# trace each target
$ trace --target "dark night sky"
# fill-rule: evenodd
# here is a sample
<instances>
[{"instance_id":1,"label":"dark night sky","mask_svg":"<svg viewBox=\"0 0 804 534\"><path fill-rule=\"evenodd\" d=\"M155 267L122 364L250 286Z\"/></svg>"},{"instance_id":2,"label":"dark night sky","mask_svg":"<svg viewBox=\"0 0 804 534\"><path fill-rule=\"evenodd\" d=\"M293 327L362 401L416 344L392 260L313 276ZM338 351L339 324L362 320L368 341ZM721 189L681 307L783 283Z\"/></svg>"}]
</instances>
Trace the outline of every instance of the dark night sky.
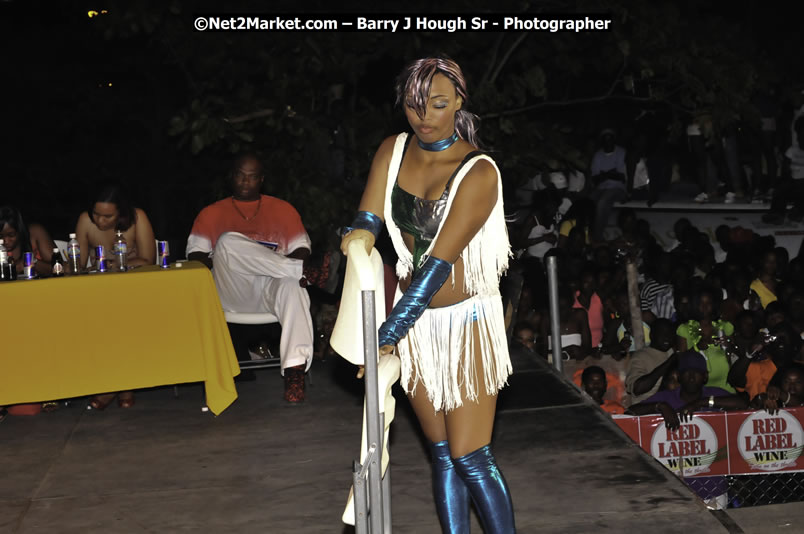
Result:
<instances>
[{"instance_id":1,"label":"dark night sky","mask_svg":"<svg viewBox=\"0 0 804 534\"><path fill-rule=\"evenodd\" d=\"M28 220L43 221L58 238L69 232L80 210L85 209L89 192L98 181L111 178L127 180L136 202L148 208L158 233L178 239L189 231L188 215L175 210L162 196L160 186L171 182L176 176L199 171L206 176L219 172L222 163L211 155L193 156L175 146L175 140L142 127L150 121L163 133L173 112L186 103L186 84L174 65L156 55L144 37L105 41L86 12L90 9L101 9L116 2L56 2L9 0L0 2L0 32L6 72L3 83L4 125L0 139L3 147L1 203L19 206ZM691 21L714 14L739 25L772 55L776 49L801 50L793 41L801 43L799 18L766 8L767 4L756 1L725 3L689 2L679 3ZM373 79L390 80L396 72L397 64L379 61L372 70ZM382 90L363 83L366 98L379 101L387 97L387 85ZM183 3L203 11L204 5L214 6L220 3ZM249 6L266 6L266 2L244 4L246 10L263 11ZM132 114L148 118L145 122L125 119ZM346 46L354 36L345 32L340 36ZM350 11L361 11L359 4L349 4ZM788 72L782 75L802 79L801 74ZM152 91L155 79L159 81L160 91ZM150 2L141 2L145 11Z\"/></svg>"}]
</instances>

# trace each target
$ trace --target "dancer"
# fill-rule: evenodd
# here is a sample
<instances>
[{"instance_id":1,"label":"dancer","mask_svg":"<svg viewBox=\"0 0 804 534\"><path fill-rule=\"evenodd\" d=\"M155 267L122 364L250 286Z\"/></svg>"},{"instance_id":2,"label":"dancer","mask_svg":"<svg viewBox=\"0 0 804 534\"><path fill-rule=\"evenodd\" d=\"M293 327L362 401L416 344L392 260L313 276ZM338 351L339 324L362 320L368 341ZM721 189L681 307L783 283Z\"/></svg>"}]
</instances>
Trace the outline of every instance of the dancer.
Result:
<instances>
[{"instance_id":1,"label":"dancer","mask_svg":"<svg viewBox=\"0 0 804 534\"><path fill-rule=\"evenodd\" d=\"M341 246L345 254L351 240L360 240L370 252L384 219L398 256L397 273L400 280L392 312L379 329L380 355L396 351L401 361L401 381L430 445L433 458L433 487L438 515L444 533L469 533L469 502L472 498L486 533L515 533L513 507L507 485L496 464L490 445L498 391L504 386L511 372L498 279L508 266L510 247L504 220L502 186L498 168L490 157L477 150L476 117L463 109L467 99L466 86L460 66L447 58L426 58L411 63L401 74L396 85L397 103L402 105L414 135L405 133L385 139L375 155L358 214Z\"/></svg>"}]
</instances>

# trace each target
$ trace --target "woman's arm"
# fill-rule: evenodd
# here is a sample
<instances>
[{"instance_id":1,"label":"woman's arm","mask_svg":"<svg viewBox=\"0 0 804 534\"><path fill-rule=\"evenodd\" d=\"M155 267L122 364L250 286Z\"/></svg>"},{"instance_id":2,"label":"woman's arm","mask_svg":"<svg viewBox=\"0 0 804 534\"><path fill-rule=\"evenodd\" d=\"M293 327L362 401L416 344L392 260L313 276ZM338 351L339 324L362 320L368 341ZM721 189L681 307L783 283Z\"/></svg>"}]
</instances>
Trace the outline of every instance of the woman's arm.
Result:
<instances>
[{"instance_id":1,"label":"woman's arm","mask_svg":"<svg viewBox=\"0 0 804 534\"><path fill-rule=\"evenodd\" d=\"M53 250L56 246L50 235L44 227L38 224L32 224L28 227L31 244L35 250L38 250L42 261L36 263L35 269L38 274L50 274L51 270L51 265Z\"/></svg>"},{"instance_id":2,"label":"woman's arm","mask_svg":"<svg viewBox=\"0 0 804 534\"><path fill-rule=\"evenodd\" d=\"M90 218L88 212L85 212L80 215L75 229L76 237L79 243L81 258L82 269L88 266L91 255L90 250L90 244L89 233L93 223Z\"/></svg>"},{"instance_id":3,"label":"woman's arm","mask_svg":"<svg viewBox=\"0 0 804 534\"><path fill-rule=\"evenodd\" d=\"M727 376L727 382L732 386L736 388L745 388L747 383L747 372L752 361L745 354L738 356L738 358L731 367Z\"/></svg>"},{"instance_id":4,"label":"woman's arm","mask_svg":"<svg viewBox=\"0 0 804 534\"><path fill-rule=\"evenodd\" d=\"M126 259L129 266L152 265L155 263L156 252L155 247L155 239L152 226L146 214L143 210L136 208L135 239L136 243L137 255Z\"/></svg>"},{"instance_id":5,"label":"woman's arm","mask_svg":"<svg viewBox=\"0 0 804 534\"><path fill-rule=\"evenodd\" d=\"M393 136L385 139L376 152L370 169L367 182L359 207L359 211L371 213L381 221L385 219L384 208L387 179L390 163L397 137ZM366 251L370 254L374 244L375 237L370 231L362 229L355 229L343 237L341 243L341 251L348 256L348 244L354 240L362 240L366 247Z\"/></svg>"},{"instance_id":6,"label":"woman's arm","mask_svg":"<svg viewBox=\"0 0 804 534\"><path fill-rule=\"evenodd\" d=\"M675 351L670 357L651 371L640 376L633 382L633 389L632 393L635 395L641 395L646 393L658 383L664 376L672 365L677 364L677 353Z\"/></svg>"}]
</instances>

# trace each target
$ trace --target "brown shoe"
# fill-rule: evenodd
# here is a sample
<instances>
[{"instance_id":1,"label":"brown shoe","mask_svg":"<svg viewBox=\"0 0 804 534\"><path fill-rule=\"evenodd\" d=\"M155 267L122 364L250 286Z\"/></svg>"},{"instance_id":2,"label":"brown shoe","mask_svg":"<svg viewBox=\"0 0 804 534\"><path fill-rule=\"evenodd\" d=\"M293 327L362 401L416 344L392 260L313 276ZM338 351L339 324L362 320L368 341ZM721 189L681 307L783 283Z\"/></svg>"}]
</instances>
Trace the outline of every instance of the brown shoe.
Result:
<instances>
[{"instance_id":1,"label":"brown shoe","mask_svg":"<svg viewBox=\"0 0 804 534\"><path fill-rule=\"evenodd\" d=\"M305 364L284 369L284 387L285 385L284 398L286 402L293 403L300 403L305 401Z\"/></svg>"}]
</instances>

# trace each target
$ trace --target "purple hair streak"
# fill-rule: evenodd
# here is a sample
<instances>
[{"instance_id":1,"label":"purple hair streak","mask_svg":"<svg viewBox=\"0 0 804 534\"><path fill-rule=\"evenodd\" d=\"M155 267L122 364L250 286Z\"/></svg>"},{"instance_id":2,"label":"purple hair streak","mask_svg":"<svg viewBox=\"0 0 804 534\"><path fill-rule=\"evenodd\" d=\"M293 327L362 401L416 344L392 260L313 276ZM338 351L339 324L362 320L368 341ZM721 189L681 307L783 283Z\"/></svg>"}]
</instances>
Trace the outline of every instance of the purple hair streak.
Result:
<instances>
[{"instance_id":1,"label":"purple hair streak","mask_svg":"<svg viewBox=\"0 0 804 534\"><path fill-rule=\"evenodd\" d=\"M409 106L422 119L425 114L433 77L439 73L447 77L453 85L457 95L461 97L464 107L468 100L465 78L458 64L447 58L426 58L417 60L408 65L398 77L396 85L397 103ZM480 146L477 133L479 117L460 108L455 115L455 127L459 137L476 147Z\"/></svg>"}]
</instances>

